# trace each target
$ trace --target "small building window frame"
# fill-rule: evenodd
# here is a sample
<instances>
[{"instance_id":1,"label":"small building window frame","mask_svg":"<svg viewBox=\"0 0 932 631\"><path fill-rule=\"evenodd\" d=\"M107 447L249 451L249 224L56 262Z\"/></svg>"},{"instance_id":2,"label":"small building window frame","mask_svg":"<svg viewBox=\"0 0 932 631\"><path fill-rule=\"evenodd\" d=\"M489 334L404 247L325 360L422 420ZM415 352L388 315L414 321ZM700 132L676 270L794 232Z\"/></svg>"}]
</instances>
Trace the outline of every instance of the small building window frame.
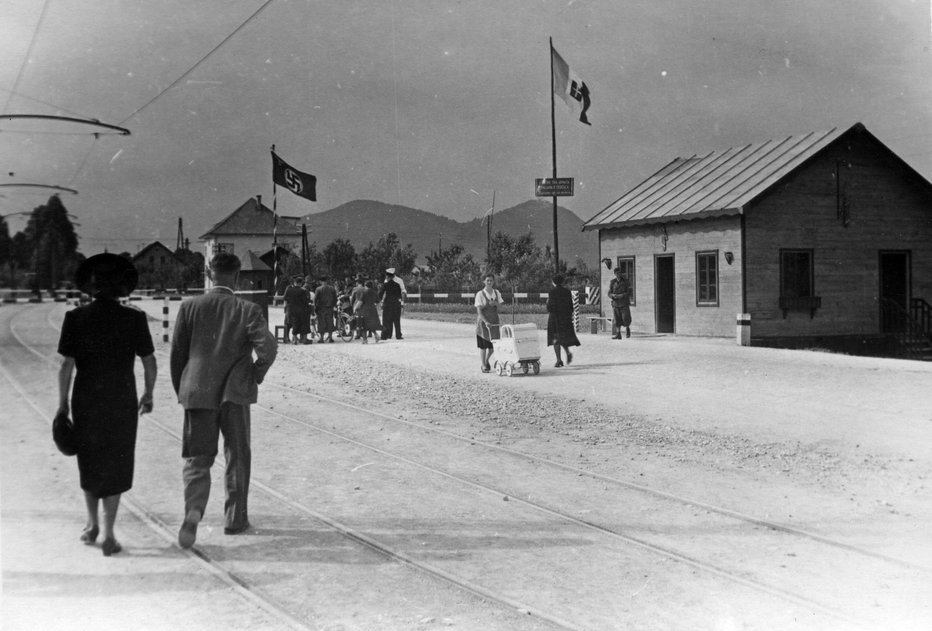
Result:
<instances>
[{"instance_id":1,"label":"small building window frame","mask_svg":"<svg viewBox=\"0 0 932 631\"><path fill-rule=\"evenodd\" d=\"M696 307L716 307L720 306L719 297L719 267L718 262L719 254L718 250L695 251L696 267Z\"/></svg>"},{"instance_id":2,"label":"small building window frame","mask_svg":"<svg viewBox=\"0 0 932 631\"><path fill-rule=\"evenodd\" d=\"M630 295L629 306L636 306L636 256L632 255L623 255L616 258L616 269L621 269L624 277L628 280L630 287Z\"/></svg>"},{"instance_id":3,"label":"small building window frame","mask_svg":"<svg viewBox=\"0 0 932 631\"><path fill-rule=\"evenodd\" d=\"M234 254L234 243L227 243L215 242L212 247L212 255L216 255L222 253L227 253Z\"/></svg>"}]
</instances>

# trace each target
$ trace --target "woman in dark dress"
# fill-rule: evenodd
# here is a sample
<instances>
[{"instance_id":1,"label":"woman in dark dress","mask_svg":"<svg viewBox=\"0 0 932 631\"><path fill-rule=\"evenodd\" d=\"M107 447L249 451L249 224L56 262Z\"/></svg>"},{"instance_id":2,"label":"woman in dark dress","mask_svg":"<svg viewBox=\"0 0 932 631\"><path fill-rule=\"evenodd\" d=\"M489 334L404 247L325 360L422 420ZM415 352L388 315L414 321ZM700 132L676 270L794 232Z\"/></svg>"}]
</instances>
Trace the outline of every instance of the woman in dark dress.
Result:
<instances>
[{"instance_id":1,"label":"woman in dark dress","mask_svg":"<svg viewBox=\"0 0 932 631\"><path fill-rule=\"evenodd\" d=\"M566 363L571 364L573 356L569 349L570 346L579 346L580 343L576 335L573 320L573 301L571 292L563 286L564 278L561 274L557 274L552 278L553 288L548 294L547 305L548 316L547 331L548 346L553 346L556 358L555 368L564 366L561 354L561 346L566 352Z\"/></svg>"},{"instance_id":2,"label":"woman in dark dress","mask_svg":"<svg viewBox=\"0 0 932 631\"><path fill-rule=\"evenodd\" d=\"M357 278L356 286L351 295L353 312L357 319L357 333L364 343L368 343L368 338L371 333L375 339L375 343L379 342L381 325L377 308L378 294L374 287L373 280L365 281L361 278Z\"/></svg>"},{"instance_id":3,"label":"woman in dark dress","mask_svg":"<svg viewBox=\"0 0 932 631\"><path fill-rule=\"evenodd\" d=\"M150 412L154 403L152 397L157 371L153 345L145 313L137 309L120 305L117 298L129 294L136 285L137 272L128 260L115 254L104 253L89 258L80 265L75 275L75 284L84 292L94 296L93 302L66 313L58 348L63 358L59 374L59 413L69 414L69 392L72 376L76 371L70 404L76 438L78 467L87 510L87 523L80 539L87 544L95 543L99 533L98 506L102 499L104 514L102 554L108 556L121 550L113 531L121 494L132 487L138 414ZM135 356L142 357L145 391L138 401L134 371Z\"/></svg>"}]
</instances>

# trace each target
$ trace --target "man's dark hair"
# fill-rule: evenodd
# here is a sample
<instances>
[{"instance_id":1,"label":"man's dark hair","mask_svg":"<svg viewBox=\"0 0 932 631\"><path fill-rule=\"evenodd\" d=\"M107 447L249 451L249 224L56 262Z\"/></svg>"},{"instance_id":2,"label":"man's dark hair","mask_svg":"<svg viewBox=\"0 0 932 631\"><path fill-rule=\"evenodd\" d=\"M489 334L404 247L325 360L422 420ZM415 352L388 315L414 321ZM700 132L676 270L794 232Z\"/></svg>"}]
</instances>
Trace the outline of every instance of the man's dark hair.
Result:
<instances>
[{"instance_id":1,"label":"man's dark hair","mask_svg":"<svg viewBox=\"0 0 932 631\"><path fill-rule=\"evenodd\" d=\"M215 272L231 274L239 271L241 267L241 263L238 257L231 253L223 252L215 255L210 262L210 269Z\"/></svg>"}]
</instances>

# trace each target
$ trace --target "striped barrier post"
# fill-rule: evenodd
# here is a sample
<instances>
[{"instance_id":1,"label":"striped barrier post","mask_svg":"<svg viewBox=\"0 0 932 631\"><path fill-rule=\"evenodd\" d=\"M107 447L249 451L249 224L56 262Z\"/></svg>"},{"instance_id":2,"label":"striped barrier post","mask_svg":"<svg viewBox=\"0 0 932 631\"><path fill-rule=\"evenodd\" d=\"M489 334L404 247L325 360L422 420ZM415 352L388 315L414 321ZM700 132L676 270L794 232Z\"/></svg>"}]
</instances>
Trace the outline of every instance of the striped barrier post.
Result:
<instances>
[{"instance_id":1,"label":"striped barrier post","mask_svg":"<svg viewBox=\"0 0 932 631\"><path fill-rule=\"evenodd\" d=\"M600 303L600 287L596 286L586 286L586 301L588 305L592 305Z\"/></svg>"},{"instance_id":2,"label":"striped barrier post","mask_svg":"<svg viewBox=\"0 0 932 631\"><path fill-rule=\"evenodd\" d=\"M580 329L580 315L579 294L579 290L574 290L570 293L572 293L573 306L573 318L574 330L579 331Z\"/></svg>"},{"instance_id":3,"label":"striped barrier post","mask_svg":"<svg viewBox=\"0 0 932 631\"><path fill-rule=\"evenodd\" d=\"M162 324L163 330L163 334L162 341L166 344L169 340L169 298L166 296L163 300L163 306L162 310L163 318Z\"/></svg>"}]
</instances>

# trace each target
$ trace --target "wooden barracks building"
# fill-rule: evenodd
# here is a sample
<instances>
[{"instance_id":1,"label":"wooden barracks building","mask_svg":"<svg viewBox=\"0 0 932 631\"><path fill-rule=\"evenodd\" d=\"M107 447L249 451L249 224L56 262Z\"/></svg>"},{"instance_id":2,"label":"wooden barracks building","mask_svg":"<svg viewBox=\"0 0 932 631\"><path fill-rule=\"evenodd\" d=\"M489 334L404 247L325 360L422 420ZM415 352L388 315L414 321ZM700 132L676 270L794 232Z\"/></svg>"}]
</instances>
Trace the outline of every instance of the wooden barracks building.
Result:
<instances>
[{"instance_id":1,"label":"wooden barracks building","mask_svg":"<svg viewBox=\"0 0 932 631\"><path fill-rule=\"evenodd\" d=\"M616 265L625 270L633 286L632 311L635 330L702 336L735 336L737 315L750 314L752 345L829 348L853 353L915 355L917 347L929 344L932 291L932 185L858 123L847 129L813 133L674 160L585 222L583 230L599 231L602 297L606 295ZM603 300L604 315L611 315L610 301Z\"/></svg>"}]
</instances>

